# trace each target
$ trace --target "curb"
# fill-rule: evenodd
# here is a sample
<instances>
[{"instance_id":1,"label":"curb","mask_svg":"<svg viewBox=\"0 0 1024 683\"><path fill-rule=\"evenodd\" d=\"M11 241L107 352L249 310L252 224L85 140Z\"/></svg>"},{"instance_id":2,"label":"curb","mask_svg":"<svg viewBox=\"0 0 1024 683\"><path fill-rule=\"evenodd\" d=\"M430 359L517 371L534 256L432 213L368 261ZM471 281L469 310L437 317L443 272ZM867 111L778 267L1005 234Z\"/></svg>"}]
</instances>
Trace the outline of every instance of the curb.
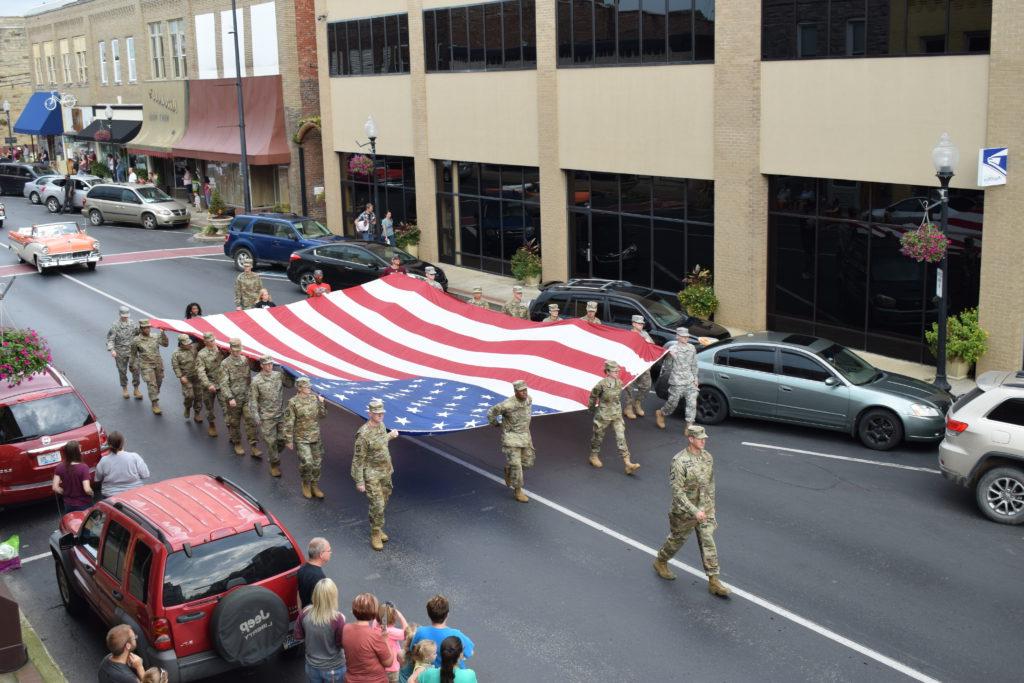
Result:
<instances>
[{"instance_id":1,"label":"curb","mask_svg":"<svg viewBox=\"0 0 1024 683\"><path fill-rule=\"evenodd\" d=\"M68 683L60 669L22 611L21 622L24 642L28 651L30 663L34 666L42 680L48 683Z\"/></svg>"}]
</instances>

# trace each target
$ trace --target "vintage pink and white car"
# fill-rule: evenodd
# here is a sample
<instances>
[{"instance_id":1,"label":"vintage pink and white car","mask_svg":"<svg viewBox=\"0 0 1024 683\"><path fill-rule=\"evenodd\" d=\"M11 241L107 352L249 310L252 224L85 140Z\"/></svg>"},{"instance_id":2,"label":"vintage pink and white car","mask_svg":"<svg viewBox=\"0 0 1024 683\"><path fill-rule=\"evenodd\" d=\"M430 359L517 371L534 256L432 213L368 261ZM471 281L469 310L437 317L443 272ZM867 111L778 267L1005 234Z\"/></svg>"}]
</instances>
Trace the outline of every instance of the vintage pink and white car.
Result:
<instances>
[{"instance_id":1,"label":"vintage pink and white car","mask_svg":"<svg viewBox=\"0 0 1024 683\"><path fill-rule=\"evenodd\" d=\"M40 274L47 268L83 264L93 271L102 257L99 250L100 244L96 239L86 234L84 228L72 221L29 226L9 231L8 235L12 249L19 260L35 266Z\"/></svg>"}]
</instances>

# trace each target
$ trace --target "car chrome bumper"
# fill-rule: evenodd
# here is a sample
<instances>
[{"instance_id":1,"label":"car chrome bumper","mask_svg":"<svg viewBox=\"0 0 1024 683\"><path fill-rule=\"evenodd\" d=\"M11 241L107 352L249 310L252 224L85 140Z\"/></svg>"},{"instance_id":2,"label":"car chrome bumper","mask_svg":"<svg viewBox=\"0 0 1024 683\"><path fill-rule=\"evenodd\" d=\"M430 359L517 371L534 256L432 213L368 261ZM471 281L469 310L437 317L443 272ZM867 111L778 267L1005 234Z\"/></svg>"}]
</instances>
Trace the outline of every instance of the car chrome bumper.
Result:
<instances>
[{"instance_id":1,"label":"car chrome bumper","mask_svg":"<svg viewBox=\"0 0 1024 683\"><path fill-rule=\"evenodd\" d=\"M39 257L40 264L43 268L68 266L80 264L97 263L102 259L102 255L98 251L87 256L73 257L63 257L60 255L48 255Z\"/></svg>"}]
</instances>

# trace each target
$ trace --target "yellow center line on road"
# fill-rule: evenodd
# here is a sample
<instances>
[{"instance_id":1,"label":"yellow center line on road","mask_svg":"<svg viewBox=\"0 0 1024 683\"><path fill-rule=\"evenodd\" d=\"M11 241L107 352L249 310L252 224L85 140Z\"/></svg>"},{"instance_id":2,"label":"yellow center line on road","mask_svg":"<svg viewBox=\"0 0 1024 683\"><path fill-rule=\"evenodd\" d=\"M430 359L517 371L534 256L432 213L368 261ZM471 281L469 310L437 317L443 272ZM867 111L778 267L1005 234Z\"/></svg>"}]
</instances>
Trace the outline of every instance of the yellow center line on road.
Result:
<instances>
[{"instance_id":1,"label":"yellow center line on road","mask_svg":"<svg viewBox=\"0 0 1024 683\"><path fill-rule=\"evenodd\" d=\"M761 448L778 451L784 454L796 454L809 455L817 457L854 462L878 466L937 474L941 474L941 470L929 468L913 466L887 462L851 457L772 445L749 442L741 442L741 445L756 448Z\"/></svg>"}]
</instances>

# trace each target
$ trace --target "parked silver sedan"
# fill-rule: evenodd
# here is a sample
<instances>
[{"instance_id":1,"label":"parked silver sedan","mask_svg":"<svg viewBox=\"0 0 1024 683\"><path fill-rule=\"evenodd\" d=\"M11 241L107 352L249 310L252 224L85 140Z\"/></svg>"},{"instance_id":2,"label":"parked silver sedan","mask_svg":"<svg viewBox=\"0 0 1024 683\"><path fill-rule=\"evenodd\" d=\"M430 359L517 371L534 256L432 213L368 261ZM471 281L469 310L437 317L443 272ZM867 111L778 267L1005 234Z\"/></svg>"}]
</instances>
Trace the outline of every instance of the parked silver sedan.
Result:
<instances>
[{"instance_id":1,"label":"parked silver sedan","mask_svg":"<svg viewBox=\"0 0 1024 683\"><path fill-rule=\"evenodd\" d=\"M49 175L44 175L26 182L23 191L23 196L28 199L33 204L42 204L41 193L46 184L52 180L64 177L58 174L51 174Z\"/></svg>"},{"instance_id":2,"label":"parked silver sedan","mask_svg":"<svg viewBox=\"0 0 1024 683\"><path fill-rule=\"evenodd\" d=\"M903 442L938 442L943 436L945 415L953 399L951 394L919 380L877 369L849 349L826 339L805 335L770 332L763 332L722 340L697 352L700 386L696 420L715 425L730 416L757 418L846 432L859 438L865 446L878 450L888 450ZM667 396L667 371L663 370L655 389L659 396Z\"/></svg>"},{"instance_id":3,"label":"parked silver sedan","mask_svg":"<svg viewBox=\"0 0 1024 683\"><path fill-rule=\"evenodd\" d=\"M51 213L59 213L63 205L65 195L64 190L65 177L57 177L48 182L44 187L41 196L41 201ZM76 184L72 199L72 204L75 209L81 209L84 205L84 201L89 190L96 184L104 181L104 179L96 176L73 175L70 180Z\"/></svg>"}]
</instances>

